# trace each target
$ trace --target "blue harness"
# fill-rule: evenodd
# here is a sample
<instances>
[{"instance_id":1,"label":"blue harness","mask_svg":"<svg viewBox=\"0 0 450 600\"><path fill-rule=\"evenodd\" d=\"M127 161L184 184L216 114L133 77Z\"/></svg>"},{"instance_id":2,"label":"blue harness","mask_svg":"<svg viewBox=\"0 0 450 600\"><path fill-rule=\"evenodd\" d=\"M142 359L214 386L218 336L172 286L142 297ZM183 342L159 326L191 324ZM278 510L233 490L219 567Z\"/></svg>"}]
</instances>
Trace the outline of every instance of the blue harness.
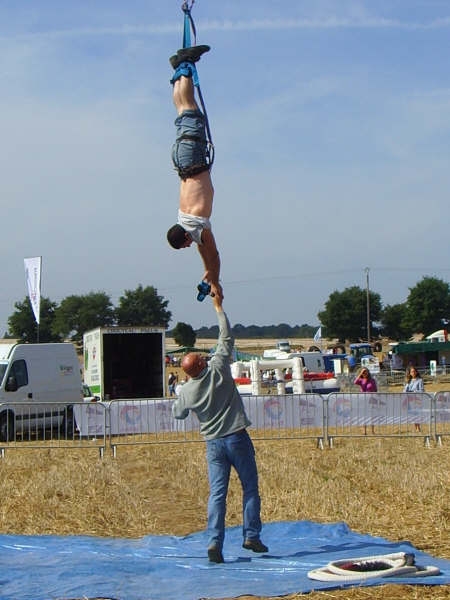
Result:
<instances>
[{"instance_id":1,"label":"blue harness","mask_svg":"<svg viewBox=\"0 0 450 600\"><path fill-rule=\"evenodd\" d=\"M205 120L205 125L207 144L207 161L210 169L214 161L214 148L205 104L201 90L197 69L194 63L184 62L177 67L174 78L180 75L191 76L193 83L196 88L204 116ZM188 0L186 0L181 7L184 14L184 22L182 47L187 48L192 46L191 39L191 32L193 39L194 45L196 45L196 30L194 21L191 14L191 10L195 0L191 0L190 6Z\"/></svg>"}]
</instances>

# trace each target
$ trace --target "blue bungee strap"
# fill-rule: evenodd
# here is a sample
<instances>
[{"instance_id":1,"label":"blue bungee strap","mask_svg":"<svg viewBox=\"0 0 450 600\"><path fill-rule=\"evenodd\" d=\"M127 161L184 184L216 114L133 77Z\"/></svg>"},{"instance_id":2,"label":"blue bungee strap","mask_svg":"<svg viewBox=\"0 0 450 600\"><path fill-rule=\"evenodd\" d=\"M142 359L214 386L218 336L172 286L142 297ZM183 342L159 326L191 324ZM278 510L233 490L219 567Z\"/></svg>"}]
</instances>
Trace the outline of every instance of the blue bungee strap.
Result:
<instances>
[{"instance_id":1,"label":"blue bungee strap","mask_svg":"<svg viewBox=\"0 0 450 600\"><path fill-rule=\"evenodd\" d=\"M194 40L194 46L196 43L196 32L195 25L193 19L191 15L191 9L194 2L193 0L189 8L187 1L183 3L182 8L184 15L184 24L182 48L191 47L191 29Z\"/></svg>"},{"instance_id":2,"label":"blue bungee strap","mask_svg":"<svg viewBox=\"0 0 450 600\"><path fill-rule=\"evenodd\" d=\"M171 84L182 75L191 76L194 85L197 89L198 94L205 120L209 160L209 164L212 166L214 159L214 147L211 134L207 112L200 86L198 74L196 67L194 63L182 62L177 68L174 73ZM182 5L182 10L184 14L183 40L182 45L183 48L191 47L191 32L193 39L193 45L196 45L196 30L194 21L191 14L191 9L195 0L191 0L190 5L188 0L185 0Z\"/></svg>"}]
</instances>

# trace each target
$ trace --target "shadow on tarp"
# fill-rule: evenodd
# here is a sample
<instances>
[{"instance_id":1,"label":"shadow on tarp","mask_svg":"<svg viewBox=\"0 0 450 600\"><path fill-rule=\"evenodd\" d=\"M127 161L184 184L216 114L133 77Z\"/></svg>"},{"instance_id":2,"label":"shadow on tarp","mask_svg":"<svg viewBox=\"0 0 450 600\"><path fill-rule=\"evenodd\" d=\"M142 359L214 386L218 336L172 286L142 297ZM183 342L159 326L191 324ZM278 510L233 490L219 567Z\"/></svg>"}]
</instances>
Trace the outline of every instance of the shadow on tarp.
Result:
<instances>
[{"instance_id":1,"label":"shadow on tarp","mask_svg":"<svg viewBox=\"0 0 450 600\"><path fill-rule=\"evenodd\" d=\"M327 525L304 521L296 522L269 523L264 526L262 540L271 548L268 554L259 555L242 549L242 527L227 528L224 550L225 564L209 564L206 557L207 535L202 532L183 537L153 535L138 539L99 538L86 536L32 536L0 535L0 600L41 600L101 598L111 598L119 600L186 600L213 599L243 595L274 596L328 589L350 587L356 585L308 580L307 572L337 559L397 552L415 552L417 564L439 566L442 575L422 578L395 577L367 581L357 585L369 586L387 584L433 585L450 583L450 561L432 557L417 550L408 542L393 543L384 539L352 532L345 523Z\"/></svg>"}]
</instances>

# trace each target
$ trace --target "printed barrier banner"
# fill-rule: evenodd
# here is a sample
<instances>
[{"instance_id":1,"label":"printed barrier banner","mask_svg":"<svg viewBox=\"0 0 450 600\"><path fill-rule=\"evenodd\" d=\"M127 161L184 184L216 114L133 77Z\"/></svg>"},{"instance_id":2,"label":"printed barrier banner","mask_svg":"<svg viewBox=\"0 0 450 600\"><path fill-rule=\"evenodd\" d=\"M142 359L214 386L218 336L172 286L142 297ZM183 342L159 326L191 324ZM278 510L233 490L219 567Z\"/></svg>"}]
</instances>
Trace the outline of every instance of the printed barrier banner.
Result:
<instances>
[{"instance_id":1,"label":"printed barrier banner","mask_svg":"<svg viewBox=\"0 0 450 600\"><path fill-rule=\"evenodd\" d=\"M325 415L329 429L344 429L356 426L376 425L380 426L409 425L431 427L433 419L439 425L450 425L450 392L442 392L434 396L424 393L332 393L325 397L318 394L252 396L243 396L244 407L252 424L251 429L258 430L299 429L303 433L309 429L324 428ZM143 399L141 400L115 400L108 403L86 403L74 407L76 423L81 436L108 435L132 434L185 432L198 431L199 425L196 416L191 412L185 421L172 418L172 399Z\"/></svg>"},{"instance_id":2,"label":"printed barrier banner","mask_svg":"<svg viewBox=\"0 0 450 600\"><path fill-rule=\"evenodd\" d=\"M433 397L425 393L331 393L328 398L328 427L346 427L360 425L391 425L412 423L423 424L431 423Z\"/></svg>"},{"instance_id":3,"label":"printed barrier banner","mask_svg":"<svg viewBox=\"0 0 450 600\"><path fill-rule=\"evenodd\" d=\"M144 399L140 400L115 400L108 403L88 403L75 406L74 409L76 422L81 436L103 435L105 430L112 435L179 432L198 431L199 425L196 416L191 412L185 421L175 419L172 415L173 399ZM304 394L302 395L270 396L243 396L244 406L254 429L273 429L323 427L323 397L315 394Z\"/></svg>"}]
</instances>

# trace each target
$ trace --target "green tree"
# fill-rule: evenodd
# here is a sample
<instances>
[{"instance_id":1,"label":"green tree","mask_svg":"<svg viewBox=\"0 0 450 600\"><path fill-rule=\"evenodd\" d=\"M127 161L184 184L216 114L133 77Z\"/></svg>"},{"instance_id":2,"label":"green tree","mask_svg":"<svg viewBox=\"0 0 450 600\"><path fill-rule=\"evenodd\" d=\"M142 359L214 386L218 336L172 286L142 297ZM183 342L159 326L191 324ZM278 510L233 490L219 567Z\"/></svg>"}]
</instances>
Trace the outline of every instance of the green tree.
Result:
<instances>
[{"instance_id":1,"label":"green tree","mask_svg":"<svg viewBox=\"0 0 450 600\"><path fill-rule=\"evenodd\" d=\"M182 322L178 322L172 332L173 337L175 342L180 346L187 346L191 347L195 345L196 338L196 334L194 330L191 325Z\"/></svg>"},{"instance_id":2,"label":"green tree","mask_svg":"<svg viewBox=\"0 0 450 600\"><path fill-rule=\"evenodd\" d=\"M218 334L218 326L214 326L208 327L204 326L196 330L196 334L197 338L206 338L208 339L213 338L217 338Z\"/></svg>"},{"instance_id":3,"label":"green tree","mask_svg":"<svg viewBox=\"0 0 450 600\"><path fill-rule=\"evenodd\" d=\"M412 334L414 332L407 328L404 322L406 311L406 303L400 303L402 304L388 305L383 308L381 315L382 331L383 335L392 339L399 340L403 340L408 339Z\"/></svg>"},{"instance_id":4,"label":"green tree","mask_svg":"<svg viewBox=\"0 0 450 600\"><path fill-rule=\"evenodd\" d=\"M109 326L114 324L115 320L114 309L112 305L110 297L104 292L92 292L85 295L71 295L62 300L61 304L56 310L52 327L52 331L65 339L71 339L72 341L80 343L83 337L83 333L91 329L101 326Z\"/></svg>"},{"instance_id":5,"label":"green tree","mask_svg":"<svg viewBox=\"0 0 450 600\"><path fill-rule=\"evenodd\" d=\"M303 324L300 326L297 325L295 331L291 336L291 337L295 337L304 338L313 337L316 331L317 331L318 325L312 326L307 324Z\"/></svg>"},{"instance_id":6,"label":"green tree","mask_svg":"<svg viewBox=\"0 0 450 600\"><path fill-rule=\"evenodd\" d=\"M8 319L8 337L16 338L23 342L36 343L37 339L38 328L29 299L27 297L21 302L16 302L14 306L16 310ZM60 336L52 332L52 326L57 305L48 298L41 297L40 308L39 342L57 342L61 341Z\"/></svg>"},{"instance_id":7,"label":"green tree","mask_svg":"<svg viewBox=\"0 0 450 600\"><path fill-rule=\"evenodd\" d=\"M291 336L293 331L291 326L285 323L282 323L276 326L276 337L283 338L281 339L287 338Z\"/></svg>"},{"instance_id":8,"label":"green tree","mask_svg":"<svg viewBox=\"0 0 450 600\"><path fill-rule=\"evenodd\" d=\"M414 333L421 333L428 335L434 331L442 328L442 319L446 319L450 318L450 287L448 283L435 277L425 276L421 281L411 288L406 301L406 308L404 320L405 326Z\"/></svg>"},{"instance_id":9,"label":"green tree","mask_svg":"<svg viewBox=\"0 0 450 600\"><path fill-rule=\"evenodd\" d=\"M353 286L341 292L335 291L330 295L328 300L325 304L325 310L318 313L318 317L322 326L326 329L328 337L337 337L342 344L347 339L354 341L362 339L367 339L367 292L357 286ZM369 291L370 316L370 322L374 321L378 321L381 313L381 301L379 293Z\"/></svg>"},{"instance_id":10,"label":"green tree","mask_svg":"<svg viewBox=\"0 0 450 600\"><path fill-rule=\"evenodd\" d=\"M125 290L124 295L119 298L119 304L115 312L118 325L125 326L162 326L167 328L171 318L171 312L167 310L168 301L157 294L157 290L152 286L144 287L140 285L134 290Z\"/></svg>"}]
</instances>

